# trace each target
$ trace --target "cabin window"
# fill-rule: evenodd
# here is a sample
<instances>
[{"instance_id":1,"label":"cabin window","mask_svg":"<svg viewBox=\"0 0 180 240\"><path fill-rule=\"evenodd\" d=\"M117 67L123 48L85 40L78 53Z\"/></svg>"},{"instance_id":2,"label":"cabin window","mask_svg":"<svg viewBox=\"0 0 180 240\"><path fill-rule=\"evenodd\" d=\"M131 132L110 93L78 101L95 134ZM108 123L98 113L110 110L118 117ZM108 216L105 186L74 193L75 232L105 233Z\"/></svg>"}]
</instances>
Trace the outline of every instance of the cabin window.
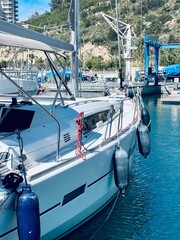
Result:
<instances>
[{"instance_id":1,"label":"cabin window","mask_svg":"<svg viewBox=\"0 0 180 240\"><path fill-rule=\"evenodd\" d=\"M88 120L91 127L93 130L96 126L96 122L99 121L97 119L97 115L96 114L89 116L89 119Z\"/></svg>"},{"instance_id":2,"label":"cabin window","mask_svg":"<svg viewBox=\"0 0 180 240\"><path fill-rule=\"evenodd\" d=\"M98 122L102 121L103 123L107 121L108 115L109 110L107 110L105 111L99 112L84 118L83 121L83 132L86 133L90 132L91 130L95 129Z\"/></svg>"},{"instance_id":3,"label":"cabin window","mask_svg":"<svg viewBox=\"0 0 180 240\"><path fill-rule=\"evenodd\" d=\"M91 130L90 127L89 123L88 125L88 120L85 118L84 117L83 124L83 132L87 133L88 132Z\"/></svg>"},{"instance_id":4,"label":"cabin window","mask_svg":"<svg viewBox=\"0 0 180 240\"><path fill-rule=\"evenodd\" d=\"M107 121L108 112L110 111L103 111L105 112L101 112L97 114L98 116L99 121L105 122L106 121Z\"/></svg>"}]
</instances>

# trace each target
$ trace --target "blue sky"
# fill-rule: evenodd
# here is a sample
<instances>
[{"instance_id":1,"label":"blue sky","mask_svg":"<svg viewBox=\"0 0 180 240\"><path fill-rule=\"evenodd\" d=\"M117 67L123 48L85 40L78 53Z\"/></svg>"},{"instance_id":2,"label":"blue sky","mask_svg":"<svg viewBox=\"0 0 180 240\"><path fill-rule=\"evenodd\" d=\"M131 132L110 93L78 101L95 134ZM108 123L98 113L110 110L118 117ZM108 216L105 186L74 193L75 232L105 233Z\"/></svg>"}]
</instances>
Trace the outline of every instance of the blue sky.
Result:
<instances>
[{"instance_id":1,"label":"blue sky","mask_svg":"<svg viewBox=\"0 0 180 240\"><path fill-rule=\"evenodd\" d=\"M48 11L50 10L49 3L52 1L50 0L21 0L17 1L19 2L19 21L28 20L35 11L36 11L40 14L45 13L43 12Z\"/></svg>"}]
</instances>

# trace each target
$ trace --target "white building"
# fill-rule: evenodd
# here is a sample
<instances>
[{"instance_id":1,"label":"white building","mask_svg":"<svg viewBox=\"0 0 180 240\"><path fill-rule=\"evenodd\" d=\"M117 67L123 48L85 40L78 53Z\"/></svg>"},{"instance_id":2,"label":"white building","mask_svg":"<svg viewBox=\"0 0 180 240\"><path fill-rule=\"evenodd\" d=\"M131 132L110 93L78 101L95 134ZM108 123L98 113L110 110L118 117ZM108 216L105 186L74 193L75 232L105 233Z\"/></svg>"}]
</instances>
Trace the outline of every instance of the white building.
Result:
<instances>
[{"instance_id":1,"label":"white building","mask_svg":"<svg viewBox=\"0 0 180 240\"><path fill-rule=\"evenodd\" d=\"M9 22L12 22L13 23L18 21L19 20L18 17L19 16L18 11L18 0L0 0L0 18Z\"/></svg>"}]
</instances>

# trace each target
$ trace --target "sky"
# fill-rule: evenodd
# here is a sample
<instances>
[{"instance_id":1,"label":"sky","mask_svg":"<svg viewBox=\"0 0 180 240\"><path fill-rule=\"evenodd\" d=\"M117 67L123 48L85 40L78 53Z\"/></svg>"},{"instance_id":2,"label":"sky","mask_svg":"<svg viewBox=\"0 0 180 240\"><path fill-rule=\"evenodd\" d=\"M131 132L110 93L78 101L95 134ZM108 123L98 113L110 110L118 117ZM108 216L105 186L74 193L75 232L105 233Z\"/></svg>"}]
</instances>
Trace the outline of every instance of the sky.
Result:
<instances>
[{"instance_id":1,"label":"sky","mask_svg":"<svg viewBox=\"0 0 180 240\"><path fill-rule=\"evenodd\" d=\"M27 20L31 17L33 13L37 11L39 14L43 14L46 11L50 11L49 2L50 4L51 0L19 0L18 3L19 9L19 21L23 21Z\"/></svg>"}]
</instances>

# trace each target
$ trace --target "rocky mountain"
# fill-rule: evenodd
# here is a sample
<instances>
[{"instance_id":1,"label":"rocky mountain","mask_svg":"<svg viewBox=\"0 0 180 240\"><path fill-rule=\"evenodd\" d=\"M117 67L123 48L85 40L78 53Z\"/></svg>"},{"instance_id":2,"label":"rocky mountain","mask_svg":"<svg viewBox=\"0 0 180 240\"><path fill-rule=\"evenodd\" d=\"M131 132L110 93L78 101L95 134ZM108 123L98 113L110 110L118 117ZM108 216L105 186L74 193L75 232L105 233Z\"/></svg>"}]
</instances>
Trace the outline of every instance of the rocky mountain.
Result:
<instances>
[{"instance_id":1,"label":"rocky mountain","mask_svg":"<svg viewBox=\"0 0 180 240\"><path fill-rule=\"evenodd\" d=\"M180 43L180 17L179 13L180 9L180 0L98 0L79 0L80 10L80 31L79 35L80 43L80 52L81 58L85 61L87 66L96 66L96 68L102 68L115 67L118 63L118 47L117 36L115 32L105 20L102 16L101 11L109 16L116 18L118 12L118 19L126 23L131 24L137 37L135 42L137 49L133 54L133 58L135 63L140 64L143 60L143 40L145 33L157 40L162 39L166 42L173 43ZM70 0L50 0L51 11L41 15L35 13L27 22L32 29L43 32L44 30L46 34L68 41L70 41L70 32L68 28L68 19ZM160 60L162 65L166 65L180 62L180 49L169 49L164 51L161 53Z\"/></svg>"}]
</instances>

